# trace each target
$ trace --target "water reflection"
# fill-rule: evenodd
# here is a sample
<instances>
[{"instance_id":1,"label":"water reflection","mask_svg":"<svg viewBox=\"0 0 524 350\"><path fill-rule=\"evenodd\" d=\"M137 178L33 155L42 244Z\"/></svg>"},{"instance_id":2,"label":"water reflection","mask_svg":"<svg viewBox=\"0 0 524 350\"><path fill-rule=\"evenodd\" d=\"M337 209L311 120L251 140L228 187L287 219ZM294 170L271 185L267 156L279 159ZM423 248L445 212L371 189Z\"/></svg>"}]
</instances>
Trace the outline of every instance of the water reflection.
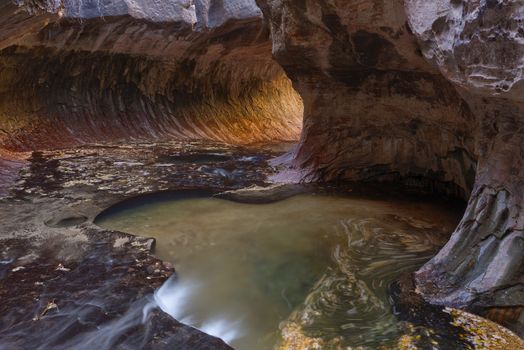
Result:
<instances>
[{"instance_id":1,"label":"water reflection","mask_svg":"<svg viewBox=\"0 0 524 350\"><path fill-rule=\"evenodd\" d=\"M358 199L345 196L330 196L306 194L270 204L244 204L213 198L186 198L179 200L142 203L104 216L98 223L104 227L157 237L157 255L173 262L179 279L171 279L155 293L155 300L159 307L180 321L220 337L237 349L264 349L297 347L308 342L327 349L339 346L364 346L373 348L392 344L400 336L401 330L391 310L391 303L386 292L387 286L402 273L414 270L433 255L456 223L458 213L452 213L431 204Z\"/></svg>"}]
</instances>

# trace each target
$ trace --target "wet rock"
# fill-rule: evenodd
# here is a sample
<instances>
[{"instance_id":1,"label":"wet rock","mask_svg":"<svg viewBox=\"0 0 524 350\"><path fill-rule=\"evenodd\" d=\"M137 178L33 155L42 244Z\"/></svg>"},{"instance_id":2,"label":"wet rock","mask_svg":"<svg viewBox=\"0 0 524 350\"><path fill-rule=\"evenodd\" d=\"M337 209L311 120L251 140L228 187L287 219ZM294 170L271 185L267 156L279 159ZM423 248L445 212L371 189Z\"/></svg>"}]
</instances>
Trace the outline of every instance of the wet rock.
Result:
<instances>
[{"instance_id":1,"label":"wet rock","mask_svg":"<svg viewBox=\"0 0 524 350\"><path fill-rule=\"evenodd\" d=\"M205 335L194 329L181 325L156 309L147 296L172 274L172 269L165 266L146 251L129 244L125 250L114 250L112 241L116 237L109 232L92 232L92 246L80 260L64 265L53 262L54 256L42 256L15 273L10 273L0 280L0 294L2 298L0 325L1 346L23 348L40 346L64 349L73 347L82 349L138 346L145 348L162 348L162 344L176 344L185 349L230 349L223 342ZM160 278L148 279L150 267L154 267L156 273ZM134 237L128 236L133 243Z\"/></svg>"},{"instance_id":2,"label":"wet rock","mask_svg":"<svg viewBox=\"0 0 524 350\"><path fill-rule=\"evenodd\" d=\"M15 3L0 1L0 147L0 194L13 197L2 203L3 235L8 238L1 261L15 259L25 267L52 250L61 262L79 261L93 246L84 228L40 227L61 205L56 200L65 199L91 213L120 198L181 186L208 185L223 190L264 182L249 166L239 172L227 159L224 166L190 165L150 161L157 153L135 145L102 147L61 152L33 152L28 167L4 155L6 150L37 150L119 139L210 139L238 143L272 140L296 140L304 108L304 126L300 144L281 164L288 168L283 178L291 182L306 180L344 180L400 183L429 192L438 192L470 199L464 219L445 248L416 275L418 291L435 304L518 309L523 306L524 222L522 213L524 160L521 150L524 139L522 120L524 109L522 74L522 4L508 1L336 1L256 0L266 19L265 24L252 0L203 1L157 1L153 4L142 1L63 1L33 0ZM14 266L6 262L0 275L6 276ZM188 175L184 180L172 175L173 171ZM38 206L44 206L46 213L33 214ZM67 229L68 239L63 238L61 229ZM96 191L108 196L97 199Z\"/></svg>"},{"instance_id":3,"label":"wet rock","mask_svg":"<svg viewBox=\"0 0 524 350\"><path fill-rule=\"evenodd\" d=\"M17 174L19 169L24 166L24 156L20 154L14 154L10 152L0 149L0 197L5 196L14 183L18 178Z\"/></svg>"},{"instance_id":4,"label":"wet rock","mask_svg":"<svg viewBox=\"0 0 524 350\"><path fill-rule=\"evenodd\" d=\"M186 154L166 155L162 155L158 157L158 161L164 164L168 163L171 164L189 163L193 164L200 163L198 164L206 163L210 163L214 164L227 161L232 159L230 155L224 154L211 153L213 154L206 153L202 154L195 153L193 154Z\"/></svg>"},{"instance_id":5,"label":"wet rock","mask_svg":"<svg viewBox=\"0 0 524 350\"><path fill-rule=\"evenodd\" d=\"M66 227L75 226L83 223L86 222L88 218L84 216L78 215L80 216L70 216L59 218L57 218L51 219L45 222L46 225L52 227Z\"/></svg>"},{"instance_id":6,"label":"wet rock","mask_svg":"<svg viewBox=\"0 0 524 350\"><path fill-rule=\"evenodd\" d=\"M149 143L99 145L35 153L24 163L5 197L0 199L0 298L0 347L16 348L49 347L60 349L81 348L87 349L124 347L194 349L230 349L223 342L177 322L156 308L151 293L173 274L173 266L160 261L152 255L154 239L134 236L126 233L103 230L92 223L96 215L106 208L126 198L151 192L200 188L208 193L263 183L266 174L271 172L265 161L275 153L263 151L258 153L243 147L236 147L206 142L180 143ZM243 168L244 176L232 186L226 185L224 179L218 175L205 175L199 170L200 165L190 161L177 163L170 167L155 167L158 156L166 154L180 154L184 152L195 154L228 154L228 162L239 163Z\"/></svg>"},{"instance_id":7,"label":"wet rock","mask_svg":"<svg viewBox=\"0 0 524 350\"><path fill-rule=\"evenodd\" d=\"M416 275L420 292L431 302L459 307L478 306L522 307L523 265L523 240L522 189L524 164L521 149L523 141L522 57L524 52L521 38L522 4L499 1L368 1L329 1L311 2L258 0L259 5L272 29L273 51L276 59L284 68L305 103L304 127L299 148L280 164L287 167L282 178L298 180L345 180L394 182L431 192L440 192L471 199L464 219L445 248Z\"/></svg>"},{"instance_id":8,"label":"wet rock","mask_svg":"<svg viewBox=\"0 0 524 350\"><path fill-rule=\"evenodd\" d=\"M472 314L459 310L448 308L444 311L453 316L453 324L463 328L471 334L467 338L475 348L484 349L482 348L500 350L511 348L524 348L524 341L520 338L506 329L496 324Z\"/></svg>"}]
</instances>

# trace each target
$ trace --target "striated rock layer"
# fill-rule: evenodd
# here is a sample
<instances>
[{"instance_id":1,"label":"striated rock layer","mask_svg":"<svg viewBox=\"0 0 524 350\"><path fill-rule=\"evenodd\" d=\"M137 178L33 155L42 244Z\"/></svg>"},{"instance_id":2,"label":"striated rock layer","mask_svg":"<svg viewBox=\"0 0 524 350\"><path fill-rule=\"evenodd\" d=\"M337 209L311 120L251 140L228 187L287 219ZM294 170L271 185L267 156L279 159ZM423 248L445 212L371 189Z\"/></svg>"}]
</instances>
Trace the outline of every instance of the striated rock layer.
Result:
<instances>
[{"instance_id":1,"label":"striated rock layer","mask_svg":"<svg viewBox=\"0 0 524 350\"><path fill-rule=\"evenodd\" d=\"M300 144L290 159L284 159L288 168L279 179L383 181L400 182L426 190L449 193L470 199L466 214L451 240L439 254L416 274L417 290L433 303L465 307L516 307L524 305L523 166L523 108L522 60L524 53L522 26L524 6L514 1L449 1L395 0L391 1L323 0L319 1L257 0L271 27L274 56L284 68L304 102L304 126Z\"/></svg>"},{"instance_id":2,"label":"striated rock layer","mask_svg":"<svg viewBox=\"0 0 524 350\"><path fill-rule=\"evenodd\" d=\"M440 73L425 61L407 24L402 1L300 1L258 1L271 23L274 55L292 79L295 87L304 100L305 116L302 140L293 161L295 168L301 169L302 175L311 180L332 180L407 181L424 186L431 186L466 197L472 188L475 170L474 140L469 132L474 118L451 84L444 79Z\"/></svg>"},{"instance_id":3,"label":"striated rock layer","mask_svg":"<svg viewBox=\"0 0 524 350\"><path fill-rule=\"evenodd\" d=\"M410 0L405 3L411 26L421 45L425 57L434 64L447 79L455 85L462 98L467 102L476 118L472 132L475 137L478 163L475 185L464 218L446 247L416 275L420 290L432 300L445 304L467 305L473 303L496 306L524 305L524 155L524 81L522 73L524 65L524 33L522 27L524 16L524 5L517 1L471 1L461 2L435 1L430 4L424 1Z\"/></svg>"},{"instance_id":4,"label":"striated rock layer","mask_svg":"<svg viewBox=\"0 0 524 350\"><path fill-rule=\"evenodd\" d=\"M154 6L139 2L128 8L121 7L118 1L107 1L95 8L90 7L90 2L69 1L56 8L45 2L33 2L19 8L8 1L0 1L0 25L3 29L0 38L0 145L13 150L25 150L123 138L159 138L184 139L205 138L235 143L244 143L273 140L296 140L300 133L302 117L302 103L282 69L271 58L271 44L258 8L233 2L225 2L222 8L212 7L196 9L194 5L181 12L176 2L159 2ZM196 26L205 26L196 31Z\"/></svg>"}]
</instances>

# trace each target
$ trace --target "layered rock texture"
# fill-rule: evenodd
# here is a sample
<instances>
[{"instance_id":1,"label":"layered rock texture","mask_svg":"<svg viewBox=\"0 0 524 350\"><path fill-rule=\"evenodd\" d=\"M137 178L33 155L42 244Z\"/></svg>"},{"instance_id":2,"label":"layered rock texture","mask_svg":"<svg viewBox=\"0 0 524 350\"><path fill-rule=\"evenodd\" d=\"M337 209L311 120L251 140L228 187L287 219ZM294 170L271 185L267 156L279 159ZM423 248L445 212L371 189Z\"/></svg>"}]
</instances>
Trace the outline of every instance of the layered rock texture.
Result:
<instances>
[{"instance_id":1,"label":"layered rock texture","mask_svg":"<svg viewBox=\"0 0 524 350\"><path fill-rule=\"evenodd\" d=\"M279 178L290 181L325 181L342 180L402 183L424 191L450 194L470 200L463 220L444 249L415 275L417 290L433 303L454 306L520 310L524 305L524 152L524 86L523 82L524 42L524 7L519 0L435 0L255 0L178 0L174 1L106 0L93 1L65 0L0 1L0 148L20 151L118 139L205 138L236 143L296 139L303 128L298 148L283 160L287 168Z\"/></svg>"},{"instance_id":2,"label":"layered rock texture","mask_svg":"<svg viewBox=\"0 0 524 350\"><path fill-rule=\"evenodd\" d=\"M304 100L305 118L301 144L293 162L306 178L316 180L398 180L410 178L416 182L425 178L433 181L435 186L448 184L447 189L466 197L473 186L475 167L474 140L469 131L474 121L473 115L448 81L422 57L415 38L407 25L402 1L357 1L333 2L259 1L271 23L274 54L293 81Z\"/></svg>"},{"instance_id":3,"label":"layered rock texture","mask_svg":"<svg viewBox=\"0 0 524 350\"><path fill-rule=\"evenodd\" d=\"M450 241L437 257L416 275L422 291L436 301L447 304L451 303L462 304L477 303L501 306L524 305L524 157L524 82L523 78L524 38L524 5L518 1L499 1L461 2L435 1L430 4L423 1L411 0L405 3L411 26L420 43L424 54L454 86L470 107L475 117L474 130L470 131L475 138L478 161L476 180L464 219Z\"/></svg>"},{"instance_id":4,"label":"layered rock texture","mask_svg":"<svg viewBox=\"0 0 524 350\"><path fill-rule=\"evenodd\" d=\"M524 56L522 25L524 6L517 1L356 1L331 1L257 0L271 26L274 56L284 68L304 102L304 126L301 142L291 159L286 159L289 169L282 174L281 179L384 181L400 182L432 192L444 192L470 199L466 214L451 240L437 256L416 274L418 291L433 303L458 306L521 307L524 303L523 169L522 61Z\"/></svg>"},{"instance_id":5,"label":"layered rock texture","mask_svg":"<svg viewBox=\"0 0 524 350\"><path fill-rule=\"evenodd\" d=\"M251 2L228 1L219 3L199 2L196 6L185 1L158 1L153 3L140 1L67 1L63 2L35 1L23 3L21 7L4 0L0 4L1 21L0 46L0 144L9 149L22 150L125 138L205 138L237 143L276 140L296 140L300 132L303 105L280 66L272 60L269 37L257 7Z\"/></svg>"}]
</instances>

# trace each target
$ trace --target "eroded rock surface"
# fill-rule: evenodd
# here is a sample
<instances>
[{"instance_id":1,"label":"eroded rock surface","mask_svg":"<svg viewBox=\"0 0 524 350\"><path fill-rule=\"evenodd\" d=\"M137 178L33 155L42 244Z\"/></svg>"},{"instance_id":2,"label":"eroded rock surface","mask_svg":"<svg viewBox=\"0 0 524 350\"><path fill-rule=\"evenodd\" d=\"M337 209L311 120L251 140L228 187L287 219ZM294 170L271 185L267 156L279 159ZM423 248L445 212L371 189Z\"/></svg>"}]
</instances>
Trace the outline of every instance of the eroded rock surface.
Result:
<instances>
[{"instance_id":1,"label":"eroded rock surface","mask_svg":"<svg viewBox=\"0 0 524 350\"><path fill-rule=\"evenodd\" d=\"M405 3L412 28L420 42L425 57L435 65L448 80L452 82L471 109L476 118L474 133L478 158L476 182L465 217L448 244L417 276L422 291L434 300L446 304L466 305L472 303L500 306L522 305L524 301L524 215L522 205L523 201L524 159L522 155L524 136L523 129L524 117L524 89L522 73L524 52L522 25L524 17L524 6L518 2L510 1L456 2L438 1L428 4L422 1L411 0Z\"/></svg>"},{"instance_id":2,"label":"eroded rock surface","mask_svg":"<svg viewBox=\"0 0 524 350\"><path fill-rule=\"evenodd\" d=\"M159 191L203 189L209 191L231 190L250 185L264 185L265 173L271 171L266 165L266 160L275 154L270 150L253 150L210 143L171 142L154 144L137 143L96 145L58 151L34 152L23 165L6 195L0 195L0 296L0 347L5 348L102 349L125 348L166 349L231 349L224 342L178 322L160 310L154 302L152 293L174 273L172 266L157 259L152 253L153 239L120 232L105 230L93 224L94 219L102 210L127 198Z\"/></svg>"},{"instance_id":3,"label":"eroded rock surface","mask_svg":"<svg viewBox=\"0 0 524 350\"><path fill-rule=\"evenodd\" d=\"M228 349L223 342L176 322L154 307L151 296L152 291L166 280L173 271L171 266L160 261L151 255L152 240L119 232L104 230L92 223L101 210L130 197L162 191L215 191L224 193L228 197L250 203L281 199L298 192L298 186L267 187L266 177L274 171L267 164L267 160L283 150L251 149L204 142L135 143L127 142L123 144L92 145L53 151L33 152L19 173L6 198L0 199L0 239L3 249L0 253L0 295L2 299L0 322L0 344L15 347L33 347L43 345L59 349L67 349L73 346L81 349L127 347L192 349ZM439 321L440 327L429 338L449 337L449 331L455 328L447 317L443 317L441 307L433 307L432 319ZM360 196L381 198L385 193L379 188L364 188L357 184L347 186L344 190ZM285 328L286 338L295 346L312 344L298 329ZM419 228L429 224L407 217L406 225ZM413 332L414 342L427 325L422 319L421 328ZM421 302L415 315L427 315L426 306ZM453 338L458 348L467 348L468 342ZM322 191L341 191L341 186L327 186ZM400 244L404 243L384 232L384 236ZM512 338L499 329L503 340ZM424 245L436 245L437 241L430 243L421 237ZM341 263L344 268L353 264Z\"/></svg>"},{"instance_id":4,"label":"eroded rock surface","mask_svg":"<svg viewBox=\"0 0 524 350\"><path fill-rule=\"evenodd\" d=\"M468 129L474 119L463 101L440 73L425 61L407 24L402 1L336 1L304 2L288 1L259 1L271 25L274 55L286 71L304 100L305 110L304 128L300 145L292 163L306 179L323 180L410 181L421 186L433 187L467 196L472 187L475 167L474 143Z\"/></svg>"},{"instance_id":5,"label":"eroded rock surface","mask_svg":"<svg viewBox=\"0 0 524 350\"><path fill-rule=\"evenodd\" d=\"M302 103L280 66L272 60L269 33L260 16L260 11L250 2L228 1L221 3L200 3L199 16L203 21L197 22L197 7L169 1L145 2L91 1L67 1L57 8L41 2L30 3L19 7L6 0L0 1L0 25L3 29L0 38L0 128L5 132L0 134L0 145L13 150L29 150L98 141L130 138L209 139L240 143L274 140L297 140L301 129Z\"/></svg>"},{"instance_id":6,"label":"eroded rock surface","mask_svg":"<svg viewBox=\"0 0 524 350\"><path fill-rule=\"evenodd\" d=\"M261 12L254 0L193 0L153 1L133 0L25 0L13 0L17 5L27 8L33 13L56 13L63 17L83 19L102 17L122 16L127 15L137 19L144 19L154 22L183 22L190 25L195 25L201 28L210 28L219 26L230 20L237 20L257 18L261 18Z\"/></svg>"},{"instance_id":7,"label":"eroded rock surface","mask_svg":"<svg viewBox=\"0 0 524 350\"><path fill-rule=\"evenodd\" d=\"M290 167L276 179L294 181L298 179L333 180L396 181L431 191L443 191L471 199L465 217L447 246L417 274L419 291L431 302L464 307L471 305L517 307L523 304L524 250L522 209L523 159L522 58L524 54L522 34L523 5L514 1L338 1L258 0L271 28L275 58L284 68L304 100L304 127L300 145L292 156L281 160Z\"/></svg>"}]
</instances>

